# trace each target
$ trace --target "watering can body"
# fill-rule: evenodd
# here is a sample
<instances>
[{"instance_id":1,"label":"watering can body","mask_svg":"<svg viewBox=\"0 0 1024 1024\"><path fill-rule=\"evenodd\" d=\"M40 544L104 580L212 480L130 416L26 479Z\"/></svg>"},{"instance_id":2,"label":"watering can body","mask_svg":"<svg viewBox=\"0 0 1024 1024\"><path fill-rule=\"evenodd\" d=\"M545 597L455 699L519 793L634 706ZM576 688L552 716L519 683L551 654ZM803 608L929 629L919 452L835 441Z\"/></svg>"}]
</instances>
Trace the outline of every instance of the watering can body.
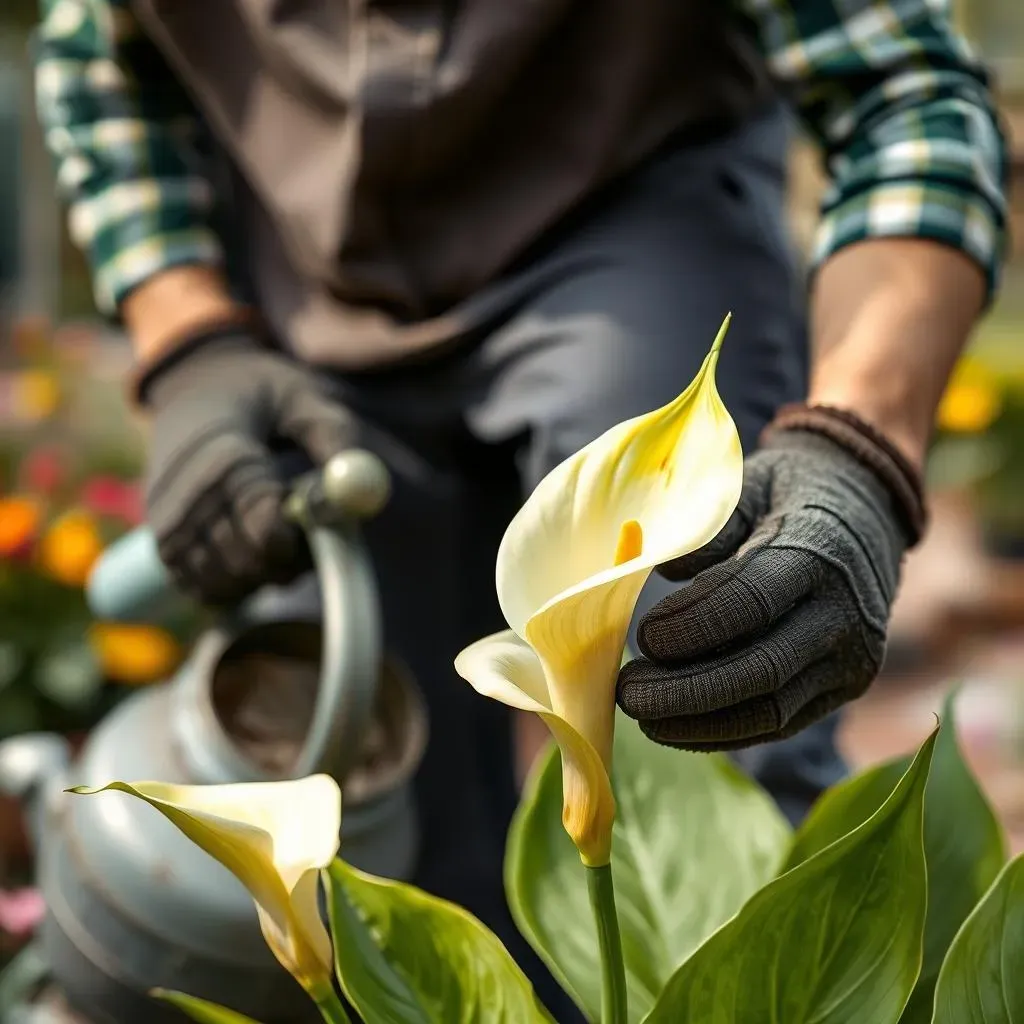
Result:
<instances>
[{"instance_id":1,"label":"watering can body","mask_svg":"<svg viewBox=\"0 0 1024 1024\"><path fill-rule=\"evenodd\" d=\"M262 938L252 900L238 881L148 806L119 792L82 799L63 792L70 786L100 787L113 780L212 784L265 781L326 771L343 787L342 855L354 865L390 877L409 878L416 860L416 825L410 783L425 744L425 717L418 693L399 667L383 657L375 581L357 524L369 474L383 472L360 453L346 453L350 462L337 465L334 497L310 492L300 501L317 571L318 600L292 600L280 589L263 591L201 637L176 678L132 693L94 730L78 757L68 759L56 737L18 736L0 751L0 777L31 802L32 827L37 839L38 883L48 906L40 940L54 980L73 1009L95 1024L161 1024L185 1020L178 1012L146 995L154 987L183 991L222 1004L268 1024L313 1024L320 1016L294 980L277 963ZM227 729L214 682L232 673L234 694L248 690L266 656L314 675L307 717L286 765L259 760ZM87 594L96 612L103 618L151 619L171 598L151 536L142 530L114 546L96 569ZM377 773L360 770L365 737L373 728L385 732L395 756ZM289 701L288 680L274 699Z\"/></svg>"}]
</instances>

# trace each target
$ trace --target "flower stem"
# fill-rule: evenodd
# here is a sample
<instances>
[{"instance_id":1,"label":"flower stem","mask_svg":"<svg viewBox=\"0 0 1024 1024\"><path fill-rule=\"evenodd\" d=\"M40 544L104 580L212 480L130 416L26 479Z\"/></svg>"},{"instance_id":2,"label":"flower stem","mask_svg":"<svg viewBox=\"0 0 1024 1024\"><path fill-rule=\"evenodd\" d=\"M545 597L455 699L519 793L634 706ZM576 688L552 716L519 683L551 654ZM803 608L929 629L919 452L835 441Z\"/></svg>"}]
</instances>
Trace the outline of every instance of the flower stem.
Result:
<instances>
[{"instance_id":1,"label":"flower stem","mask_svg":"<svg viewBox=\"0 0 1024 1024\"><path fill-rule=\"evenodd\" d=\"M601 1024L627 1024L627 997L624 966L611 870L610 864L597 867L585 867L590 900L597 928L602 970L602 1005Z\"/></svg>"},{"instance_id":2,"label":"flower stem","mask_svg":"<svg viewBox=\"0 0 1024 1024\"><path fill-rule=\"evenodd\" d=\"M311 994L319 1009L322 1017L328 1024L352 1024L351 1020L334 990L331 988Z\"/></svg>"}]
</instances>

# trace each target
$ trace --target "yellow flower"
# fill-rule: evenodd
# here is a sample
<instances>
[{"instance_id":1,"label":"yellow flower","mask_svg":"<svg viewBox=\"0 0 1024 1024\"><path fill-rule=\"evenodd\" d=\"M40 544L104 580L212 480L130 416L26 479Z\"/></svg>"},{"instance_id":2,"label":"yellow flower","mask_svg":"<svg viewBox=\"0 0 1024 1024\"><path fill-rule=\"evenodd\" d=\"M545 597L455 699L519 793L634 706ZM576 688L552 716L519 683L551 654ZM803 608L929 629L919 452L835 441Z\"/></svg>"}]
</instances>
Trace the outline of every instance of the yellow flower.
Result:
<instances>
[{"instance_id":1,"label":"yellow flower","mask_svg":"<svg viewBox=\"0 0 1024 1024\"><path fill-rule=\"evenodd\" d=\"M182 654L180 646L172 636L159 628L143 625L112 623L96 623L89 629L89 642L101 665L106 678L115 682L132 685L141 685L166 678L179 664Z\"/></svg>"},{"instance_id":2,"label":"yellow flower","mask_svg":"<svg viewBox=\"0 0 1024 1024\"><path fill-rule=\"evenodd\" d=\"M312 994L325 992L332 985L333 961L331 942L318 907L319 872L332 862L338 851L342 795L336 782L327 775L314 775L303 779L279 782L201 786L175 785L157 782L113 782L96 790L80 786L69 791L86 796L113 790L141 799L156 809L185 835L238 878L254 899L264 938L279 961Z\"/></svg>"},{"instance_id":3,"label":"yellow flower","mask_svg":"<svg viewBox=\"0 0 1024 1024\"><path fill-rule=\"evenodd\" d=\"M999 391L990 381L964 379L953 379L941 401L937 418L938 425L942 430L958 433L981 433L993 423L1001 408L1001 397Z\"/></svg>"},{"instance_id":4,"label":"yellow flower","mask_svg":"<svg viewBox=\"0 0 1024 1024\"><path fill-rule=\"evenodd\" d=\"M61 397L59 384L53 374L42 370L26 370L17 374L12 383L13 416L18 423L33 424L46 420L56 411Z\"/></svg>"},{"instance_id":5,"label":"yellow flower","mask_svg":"<svg viewBox=\"0 0 1024 1024\"><path fill-rule=\"evenodd\" d=\"M45 534L40 544L39 559L44 570L60 582L70 587L80 587L84 585L93 566L103 550L103 542L94 519L86 512L74 511L66 514L56 521Z\"/></svg>"},{"instance_id":6,"label":"yellow flower","mask_svg":"<svg viewBox=\"0 0 1024 1024\"><path fill-rule=\"evenodd\" d=\"M35 538L42 518L42 508L39 502L30 498L11 497L0 500L0 557L9 557L22 554Z\"/></svg>"},{"instance_id":7,"label":"yellow flower","mask_svg":"<svg viewBox=\"0 0 1024 1024\"><path fill-rule=\"evenodd\" d=\"M696 378L676 400L661 409L619 424L554 469L538 486L507 529L497 555L496 578L499 601L510 630L482 639L458 654L455 668L479 693L542 716L560 747L563 767L563 823L587 865L598 866L608 862L615 809L609 776L614 722L615 684L633 611L641 589L655 565L699 548L718 533L738 503L742 480L742 454L737 431L716 390L714 370L729 321L727 317Z\"/></svg>"}]
</instances>

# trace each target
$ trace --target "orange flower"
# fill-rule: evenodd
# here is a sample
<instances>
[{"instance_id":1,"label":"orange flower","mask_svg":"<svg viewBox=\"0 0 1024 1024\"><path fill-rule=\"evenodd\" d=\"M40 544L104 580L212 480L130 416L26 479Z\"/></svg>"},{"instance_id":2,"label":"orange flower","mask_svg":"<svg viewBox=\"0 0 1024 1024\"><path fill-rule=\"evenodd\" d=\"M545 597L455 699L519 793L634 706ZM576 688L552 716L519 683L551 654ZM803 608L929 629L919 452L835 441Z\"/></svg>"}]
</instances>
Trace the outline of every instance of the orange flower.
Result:
<instances>
[{"instance_id":1,"label":"orange flower","mask_svg":"<svg viewBox=\"0 0 1024 1024\"><path fill-rule=\"evenodd\" d=\"M37 500L21 497L12 497L0 500L0 557L13 557L24 553L37 535L42 516L42 506Z\"/></svg>"},{"instance_id":2,"label":"orange flower","mask_svg":"<svg viewBox=\"0 0 1024 1024\"><path fill-rule=\"evenodd\" d=\"M165 679L180 663L182 651L176 640L165 631L152 626L109 623L98 623L91 627L89 635L90 643L100 662L106 677L112 681L132 685L142 685Z\"/></svg>"},{"instance_id":3,"label":"orange flower","mask_svg":"<svg viewBox=\"0 0 1024 1024\"><path fill-rule=\"evenodd\" d=\"M73 511L60 518L45 534L40 545L39 557L44 570L60 582L70 587L80 587L84 585L95 562L102 552L103 543L94 520L89 514L81 511Z\"/></svg>"}]
</instances>

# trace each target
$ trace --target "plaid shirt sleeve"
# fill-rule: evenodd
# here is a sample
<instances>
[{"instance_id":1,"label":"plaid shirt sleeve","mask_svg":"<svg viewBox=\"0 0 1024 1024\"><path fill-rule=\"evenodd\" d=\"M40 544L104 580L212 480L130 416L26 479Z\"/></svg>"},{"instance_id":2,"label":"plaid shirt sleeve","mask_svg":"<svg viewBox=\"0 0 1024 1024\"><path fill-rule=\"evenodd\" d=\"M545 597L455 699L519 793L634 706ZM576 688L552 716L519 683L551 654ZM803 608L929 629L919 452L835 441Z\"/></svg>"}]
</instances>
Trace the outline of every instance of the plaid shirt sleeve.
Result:
<instances>
[{"instance_id":1,"label":"plaid shirt sleeve","mask_svg":"<svg viewBox=\"0 0 1024 1024\"><path fill-rule=\"evenodd\" d=\"M37 110L47 147L56 162L58 193L68 202L70 235L86 254L91 264L96 302L102 312L114 315L122 299L137 285L164 268L189 263L220 263L222 250L210 223L214 197L193 156L198 122L184 93L179 89L156 50L141 33L129 9L129 0L41 0L42 18L34 39Z\"/></svg>"},{"instance_id":2,"label":"plaid shirt sleeve","mask_svg":"<svg viewBox=\"0 0 1024 1024\"><path fill-rule=\"evenodd\" d=\"M824 151L831 184L824 200L813 256L815 266L845 246L868 238L901 236L932 239L960 249L982 265L994 292L1006 242L1006 196L1008 153L984 71L951 25L949 0L738 0L742 12L750 21L770 69Z\"/></svg>"},{"instance_id":3,"label":"plaid shirt sleeve","mask_svg":"<svg viewBox=\"0 0 1024 1024\"><path fill-rule=\"evenodd\" d=\"M1007 153L983 70L950 26L948 0L735 0L754 30L771 70L823 147L833 183L825 198L813 261L819 264L842 247L870 237L905 236L933 239L962 249L984 268L994 291L1005 245ZM222 251L211 225L213 192L190 158L196 122L189 103L129 12L129 0L42 0L43 19L36 37L37 101L46 142L57 163L59 190L70 205L71 235L90 257L99 308L111 314L131 289L159 270L176 264L221 261Z\"/></svg>"}]
</instances>

